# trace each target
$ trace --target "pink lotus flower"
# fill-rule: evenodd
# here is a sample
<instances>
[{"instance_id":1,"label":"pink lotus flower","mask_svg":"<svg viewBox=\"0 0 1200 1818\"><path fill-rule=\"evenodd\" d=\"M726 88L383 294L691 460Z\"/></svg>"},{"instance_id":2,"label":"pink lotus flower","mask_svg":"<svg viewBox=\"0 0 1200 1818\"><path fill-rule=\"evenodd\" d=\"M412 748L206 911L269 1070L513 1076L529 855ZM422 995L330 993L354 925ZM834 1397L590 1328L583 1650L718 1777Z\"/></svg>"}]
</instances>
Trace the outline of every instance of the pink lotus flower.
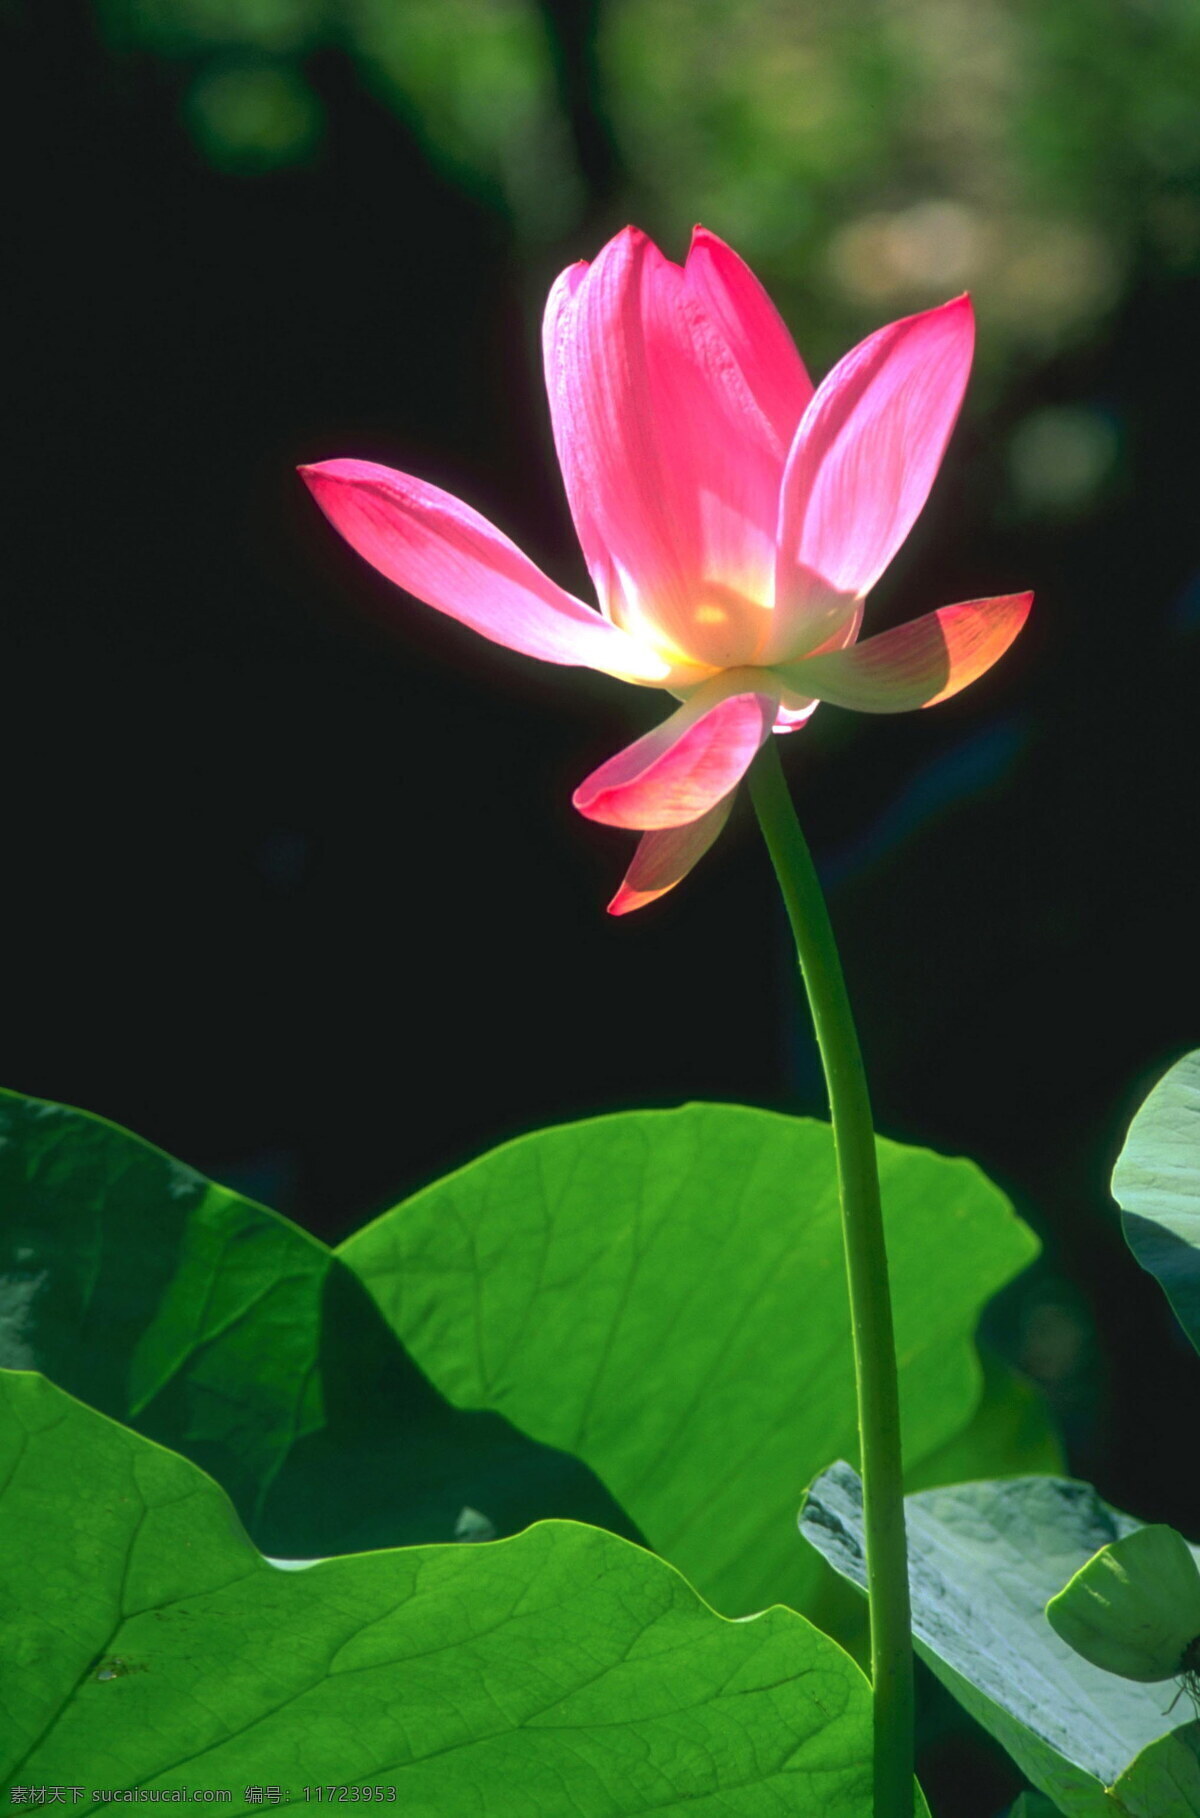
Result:
<instances>
[{"instance_id":1,"label":"pink lotus flower","mask_svg":"<svg viewBox=\"0 0 1200 1818\"><path fill-rule=\"evenodd\" d=\"M876 331L843 358L815 391L785 326L752 272L717 236L697 227L683 268L666 259L642 232L627 227L594 260L569 267L552 288L544 320L544 359L555 440L571 510L599 602L599 612L564 591L475 510L433 485L374 463L341 458L300 470L325 514L361 555L394 583L497 643L552 663L586 666L670 693L681 703L666 721L597 768L573 794L584 816L644 835L610 911L621 914L659 897L681 880L721 832L739 782L765 738L802 725L821 700L871 713L925 708L954 694L989 668L1015 639L1033 601L1030 593L958 603L859 642L863 598L899 548L927 497L961 404L973 349L973 312L966 296Z\"/></svg>"}]
</instances>

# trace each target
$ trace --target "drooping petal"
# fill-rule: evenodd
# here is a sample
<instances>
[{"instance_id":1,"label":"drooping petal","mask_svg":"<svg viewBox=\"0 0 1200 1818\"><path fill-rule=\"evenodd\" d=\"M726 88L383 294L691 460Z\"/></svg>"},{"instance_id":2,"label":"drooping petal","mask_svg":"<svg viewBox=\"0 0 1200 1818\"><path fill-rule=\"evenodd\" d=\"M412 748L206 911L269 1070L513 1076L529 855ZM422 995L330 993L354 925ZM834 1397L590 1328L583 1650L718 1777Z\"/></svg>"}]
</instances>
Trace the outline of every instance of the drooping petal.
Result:
<instances>
[{"instance_id":1,"label":"drooping petal","mask_svg":"<svg viewBox=\"0 0 1200 1818\"><path fill-rule=\"evenodd\" d=\"M683 656L715 668L753 662L768 630L782 461L778 437L732 352L680 267L667 260L644 235L630 227L614 238L588 268L565 271L550 294L544 328L546 376L556 444L567 494L593 578L612 619L676 661Z\"/></svg>"},{"instance_id":2,"label":"drooping petal","mask_svg":"<svg viewBox=\"0 0 1200 1818\"><path fill-rule=\"evenodd\" d=\"M960 691L990 668L1013 642L1024 623L1033 601L1032 592L959 603L936 611L838 651L824 653L777 669L789 690L858 711L874 713L899 712L931 706Z\"/></svg>"},{"instance_id":3,"label":"drooping petal","mask_svg":"<svg viewBox=\"0 0 1200 1818\"><path fill-rule=\"evenodd\" d=\"M715 841L728 819L735 796L735 790L698 819L680 827L644 833L619 889L608 906L609 914L623 915L643 907L665 894L681 881Z\"/></svg>"},{"instance_id":4,"label":"drooping petal","mask_svg":"<svg viewBox=\"0 0 1200 1818\"><path fill-rule=\"evenodd\" d=\"M970 300L965 295L938 308L901 320L872 334L841 360L819 387L803 417L788 460L781 501L777 594L785 596L795 587L795 570L805 568L839 593L864 595L887 566L926 501L961 404L972 357L974 330Z\"/></svg>"},{"instance_id":5,"label":"drooping petal","mask_svg":"<svg viewBox=\"0 0 1200 1818\"><path fill-rule=\"evenodd\" d=\"M438 487L375 463L339 458L299 470L325 515L362 557L397 585L496 643L552 663L591 667L631 681L662 683L670 670L656 653L639 647L630 637L554 583L504 535L470 507Z\"/></svg>"},{"instance_id":6,"label":"drooping petal","mask_svg":"<svg viewBox=\"0 0 1200 1818\"><path fill-rule=\"evenodd\" d=\"M730 671L701 688L664 723L595 769L573 794L573 805L587 817L605 824L641 830L676 828L698 819L734 788L770 732L779 703L779 693L767 673L754 673Z\"/></svg>"},{"instance_id":7,"label":"drooping petal","mask_svg":"<svg viewBox=\"0 0 1200 1818\"><path fill-rule=\"evenodd\" d=\"M776 439L780 462L785 461L804 410L814 389L791 336L765 289L740 257L716 235L697 224L685 265L685 288L703 308L725 342Z\"/></svg>"}]
</instances>

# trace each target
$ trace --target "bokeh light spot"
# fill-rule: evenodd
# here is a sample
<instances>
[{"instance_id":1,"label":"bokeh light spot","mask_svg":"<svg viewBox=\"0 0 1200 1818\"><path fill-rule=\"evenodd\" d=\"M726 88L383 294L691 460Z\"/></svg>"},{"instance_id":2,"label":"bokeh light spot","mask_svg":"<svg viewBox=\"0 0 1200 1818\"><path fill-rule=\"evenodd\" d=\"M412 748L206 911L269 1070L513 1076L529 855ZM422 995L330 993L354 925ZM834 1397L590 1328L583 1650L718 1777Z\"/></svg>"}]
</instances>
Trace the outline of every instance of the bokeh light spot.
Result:
<instances>
[{"instance_id":1,"label":"bokeh light spot","mask_svg":"<svg viewBox=\"0 0 1200 1818\"><path fill-rule=\"evenodd\" d=\"M1009 477L1018 502L1028 511L1049 515L1073 514L1091 505L1115 470L1119 449L1118 433L1111 419L1095 408L1078 406L1046 407L1029 414L1018 426L1011 439L1008 452Z\"/></svg>"},{"instance_id":2,"label":"bokeh light spot","mask_svg":"<svg viewBox=\"0 0 1200 1818\"><path fill-rule=\"evenodd\" d=\"M297 162L312 153L321 138L324 120L320 103L299 72L287 66L239 65L200 73L190 86L185 103L186 123L202 154L219 168L238 174L253 174Z\"/></svg>"}]
</instances>

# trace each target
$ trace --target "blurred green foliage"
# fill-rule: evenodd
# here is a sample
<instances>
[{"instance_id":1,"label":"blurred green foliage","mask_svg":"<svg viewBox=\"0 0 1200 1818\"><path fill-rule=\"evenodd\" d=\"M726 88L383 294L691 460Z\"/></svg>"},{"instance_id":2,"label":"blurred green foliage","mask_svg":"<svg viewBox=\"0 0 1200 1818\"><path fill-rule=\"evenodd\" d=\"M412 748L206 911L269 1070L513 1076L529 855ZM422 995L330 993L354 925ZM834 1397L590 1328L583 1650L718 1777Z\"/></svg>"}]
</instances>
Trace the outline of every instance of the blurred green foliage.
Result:
<instances>
[{"instance_id":1,"label":"blurred green foliage","mask_svg":"<svg viewBox=\"0 0 1200 1818\"><path fill-rule=\"evenodd\" d=\"M826 320L917 306L969 284L984 289L995 336L1042 351L1089 329L1115 303L1139 251L1179 270L1200 264L1200 8L1183 0L853 0L798 9L787 0L612 0L598 18L602 101L632 176L633 202L670 239L695 215L726 234L779 285L804 292ZM96 0L107 40L116 48L146 50L189 64L194 85L186 118L202 150L217 161L252 168L310 151L319 110L303 101L304 61L321 47L338 46L462 181L493 191L520 230L542 239L568 231L586 204L556 78L551 15L528 0Z\"/></svg>"},{"instance_id":2,"label":"blurred green foliage","mask_svg":"<svg viewBox=\"0 0 1200 1818\"><path fill-rule=\"evenodd\" d=\"M717 229L734 224L745 254L841 319L848 306L864 320L927 304L965 287L980 289L994 341L1040 353L1090 329L1116 301L1142 244L1170 265L1194 265L1200 252L1200 122L1195 103L1200 75L1200 12L1187 0L1058 0L1051 8L1024 0L843 0L842 5L798 8L773 0L627 0L612 13L610 68L620 134L665 203L687 195Z\"/></svg>"},{"instance_id":3,"label":"blurred green foliage","mask_svg":"<svg viewBox=\"0 0 1200 1818\"><path fill-rule=\"evenodd\" d=\"M329 52L347 58L364 90L397 114L443 174L503 215L542 273L559 247L564 259L625 218L638 220L677 258L696 218L727 237L755 266L790 321L804 324L802 352L817 373L880 320L932 304L969 287L975 294L982 326L974 408L993 400L1027 369L1100 333L1140 271L1183 274L1200 268L1200 6L1187 0L847 0L798 8L788 0L600 0L589 91L566 77L562 6L539 0L95 0L103 37L116 56L155 56L178 70L181 120L203 158L241 178L320 158L326 129L318 59ZM1096 506L1122 468L1117 429L1093 402L1046 405L1018 423L1007 448L1006 515L1069 518ZM615 195L591 195L579 161L581 107L616 148Z\"/></svg>"},{"instance_id":4,"label":"blurred green foliage","mask_svg":"<svg viewBox=\"0 0 1200 1818\"><path fill-rule=\"evenodd\" d=\"M217 165L249 174L280 161L278 84L287 81L293 114L307 89L309 117L320 117L315 96L306 81L305 62L322 49L339 49L351 57L366 88L396 111L424 143L431 157L461 183L489 198L527 235L543 239L569 228L585 201L556 91L550 38L539 8L521 0L244 0L96 0L105 38L116 51L148 51L185 65L190 81L183 115L201 151ZM228 86L239 73L244 84L263 83L265 69L275 84L274 105L261 105L258 143L254 142L247 85L228 106L205 104L214 76ZM315 133L296 134L293 156L309 153Z\"/></svg>"},{"instance_id":5,"label":"blurred green foliage","mask_svg":"<svg viewBox=\"0 0 1200 1818\"><path fill-rule=\"evenodd\" d=\"M320 141L324 113L314 92L290 66L236 64L204 71L192 82L185 100L185 119L195 142L217 168L247 174L293 163L309 155Z\"/></svg>"}]
</instances>

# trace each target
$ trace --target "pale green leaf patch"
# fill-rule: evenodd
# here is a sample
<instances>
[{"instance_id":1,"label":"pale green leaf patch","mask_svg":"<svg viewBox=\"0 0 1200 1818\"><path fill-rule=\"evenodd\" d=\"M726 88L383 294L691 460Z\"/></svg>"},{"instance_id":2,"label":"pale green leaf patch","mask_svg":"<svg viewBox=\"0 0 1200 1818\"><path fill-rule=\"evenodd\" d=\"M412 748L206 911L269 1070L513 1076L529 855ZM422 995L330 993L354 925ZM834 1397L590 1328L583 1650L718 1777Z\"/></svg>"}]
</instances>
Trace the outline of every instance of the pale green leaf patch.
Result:
<instances>
[{"instance_id":1,"label":"pale green leaf patch","mask_svg":"<svg viewBox=\"0 0 1200 1818\"><path fill-rule=\"evenodd\" d=\"M1045 1614L1046 1605L1101 1549L1142 1531L1133 1519L1109 1507L1086 1484L1046 1477L955 1485L906 1498L914 1636L918 1651L959 1702L1006 1748L1028 1780L1068 1818L1200 1818L1200 1728L1187 1701L1172 1713L1171 1685L1140 1684L1095 1666L1060 1638ZM815 1482L800 1519L803 1534L842 1575L861 1588L864 1582L860 1483L850 1467L838 1464Z\"/></svg>"},{"instance_id":2,"label":"pale green leaf patch","mask_svg":"<svg viewBox=\"0 0 1200 1818\"><path fill-rule=\"evenodd\" d=\"M1055 1632L1082 1657L1109 1672L1142 1682L1161 1681L1194 1669L1193 1647L1200 1639L1200 1570L1183 1536L1169 1526L1152 1523L1102 1547L1047 1604L1046 1616Z\"/></svg>"},{"instance_id":3,"label":"pale green leaf patch","mask_svg":"<svg viewBox=\"0 0 1200 1818\"><path fill-rule=\"evenodd\" d=\"M1139 1263L1159 1281L1192 1344L1200 1350L1200 1050L1178 1060L1151 1091L1134 1118L1112 1176L1112 1196L1122 1208L1124 1233Z\"/></svg>"}]
</instances>

